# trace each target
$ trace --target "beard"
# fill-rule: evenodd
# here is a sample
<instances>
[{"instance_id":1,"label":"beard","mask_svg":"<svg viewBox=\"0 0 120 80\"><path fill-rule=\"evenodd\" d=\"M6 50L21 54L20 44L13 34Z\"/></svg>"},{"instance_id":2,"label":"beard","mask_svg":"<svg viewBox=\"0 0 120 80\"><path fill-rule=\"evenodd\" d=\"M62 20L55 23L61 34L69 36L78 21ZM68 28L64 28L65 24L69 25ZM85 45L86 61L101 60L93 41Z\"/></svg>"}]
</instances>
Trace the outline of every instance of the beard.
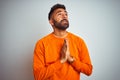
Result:
<instances>
[{"instance_id":1,"label":"beard","mask_svg":"<svg viewBox=\"0 0 120 80\"><path fill-rule=\"evenodd\" d=\"M60 30L66 30L69 26L69 21L66 19L61 20L60 22L57 22L55 19L54 22L54 27Z\"/></svg>"}]
</instances>

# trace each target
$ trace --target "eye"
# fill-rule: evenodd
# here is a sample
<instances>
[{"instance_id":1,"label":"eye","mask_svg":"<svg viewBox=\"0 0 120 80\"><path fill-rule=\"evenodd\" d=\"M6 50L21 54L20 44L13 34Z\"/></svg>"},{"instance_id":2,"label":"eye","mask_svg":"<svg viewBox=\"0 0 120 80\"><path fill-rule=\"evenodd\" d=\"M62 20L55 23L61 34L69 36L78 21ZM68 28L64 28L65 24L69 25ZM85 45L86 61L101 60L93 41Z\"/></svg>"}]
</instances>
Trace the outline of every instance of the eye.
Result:
<instances>
[{"instance_id":1,"label":"eye","mask_svg":"<svg viewBox=\"0 0 120 80\"><path fill-rule=\"evenodd\" d=\"M61 15L61 13L56 14L59 15Z\"/></svg>"},{"instance_id":2,"label":"eye","mask_svg":"<svg viewBox=\"0 0 120 80\"><path fill-rule=\"evenodd\" d=\"M65 13L66 16L69 16L67 15L69 14Z\"/></svg>"}]
</instances>

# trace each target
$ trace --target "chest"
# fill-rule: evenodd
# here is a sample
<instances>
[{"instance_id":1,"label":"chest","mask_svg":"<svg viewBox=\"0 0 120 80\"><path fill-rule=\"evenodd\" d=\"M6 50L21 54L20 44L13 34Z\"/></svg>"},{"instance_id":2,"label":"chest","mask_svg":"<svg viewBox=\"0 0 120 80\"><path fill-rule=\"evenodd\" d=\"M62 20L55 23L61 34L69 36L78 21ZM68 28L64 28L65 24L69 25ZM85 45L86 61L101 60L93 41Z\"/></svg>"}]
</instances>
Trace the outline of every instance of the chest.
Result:
<instances>
[{"instance_id":1,"label":"chest","mask_svg":"<svg viewBox=\"0 0 120 80\"><path fill-rule=\"evenodd\" d=\"M45 47L45 62L46 64L50 64L54 62L59 59L60 59L60 52L64 42L64 39L63 41L59 41L53 42L55 41L48 42L46 46ZM70 55L76 57L74 58L78 58L79 54L79 48L77 44L71 41L69 43Z\"/></svg>"}]
</instances>

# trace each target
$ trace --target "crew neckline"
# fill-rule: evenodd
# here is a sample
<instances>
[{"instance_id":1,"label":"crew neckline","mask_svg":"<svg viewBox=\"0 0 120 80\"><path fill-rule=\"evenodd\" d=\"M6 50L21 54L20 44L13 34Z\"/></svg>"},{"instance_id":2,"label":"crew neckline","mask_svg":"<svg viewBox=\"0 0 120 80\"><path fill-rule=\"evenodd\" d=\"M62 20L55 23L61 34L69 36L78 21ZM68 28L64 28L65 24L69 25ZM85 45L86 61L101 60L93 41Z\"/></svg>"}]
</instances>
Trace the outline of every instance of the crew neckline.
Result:
<instances>
[{"instance_id":1,"label":"crew neckline","mask_svg":"<svg viewBox=\"0 0 120 80\"><path fill-rule=\"evenodd\" d=\"M60 37L56 36L53 32L51 33L53 37L59 39L63 39L68 38L69 34L69 32L66 33L68 34L64 37Z\"/></svg>"}]
</instances>

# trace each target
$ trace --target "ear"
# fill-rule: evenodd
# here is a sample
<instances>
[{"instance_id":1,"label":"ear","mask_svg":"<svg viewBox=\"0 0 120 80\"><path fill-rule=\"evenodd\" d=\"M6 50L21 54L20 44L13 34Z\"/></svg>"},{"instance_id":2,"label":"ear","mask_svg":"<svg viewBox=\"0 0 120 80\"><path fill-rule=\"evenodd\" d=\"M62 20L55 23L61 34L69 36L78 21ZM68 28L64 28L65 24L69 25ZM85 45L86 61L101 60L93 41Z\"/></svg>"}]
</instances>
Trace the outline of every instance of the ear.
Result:
<instances>
[{"instance_id":1,"label":"ear","mask_svg":"<svg viewBox=\"0 0 120 80\"><path fill-rule=\"evenodd\" d=\"M52 18L51 20L50 18L49 22L53 27L54 24Z\"/></svg>"}]
</instances>

